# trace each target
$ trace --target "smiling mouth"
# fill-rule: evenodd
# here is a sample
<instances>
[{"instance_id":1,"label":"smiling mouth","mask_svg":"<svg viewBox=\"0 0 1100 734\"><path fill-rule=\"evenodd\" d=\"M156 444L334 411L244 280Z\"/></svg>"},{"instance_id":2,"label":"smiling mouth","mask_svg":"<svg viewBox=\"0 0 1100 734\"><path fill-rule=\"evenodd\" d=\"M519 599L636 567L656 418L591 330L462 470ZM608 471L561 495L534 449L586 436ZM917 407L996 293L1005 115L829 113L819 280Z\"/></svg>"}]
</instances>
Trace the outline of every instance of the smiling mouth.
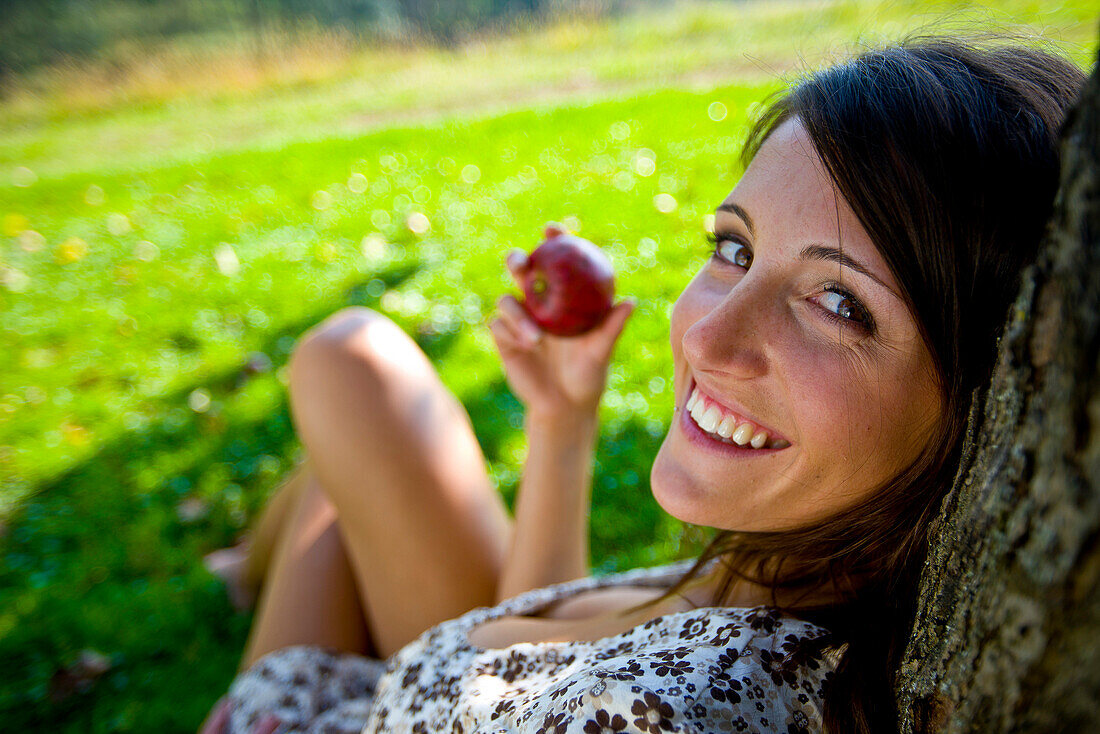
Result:
<instances>
[{"instance_id":1,"label":"smiling mouth","mask_svg":"<svg viewBox=\"0 0 1100 734\"><path fill-rule=\"evenodd\" d=\"M685 408L692 422L703 432L716 441L740 447L756 449L780 449L790 447L790 442L780 438L771 438L768 431L749 420L737 416L702 393L697 386L693 387Z\"/></svg>"}]
</instances>

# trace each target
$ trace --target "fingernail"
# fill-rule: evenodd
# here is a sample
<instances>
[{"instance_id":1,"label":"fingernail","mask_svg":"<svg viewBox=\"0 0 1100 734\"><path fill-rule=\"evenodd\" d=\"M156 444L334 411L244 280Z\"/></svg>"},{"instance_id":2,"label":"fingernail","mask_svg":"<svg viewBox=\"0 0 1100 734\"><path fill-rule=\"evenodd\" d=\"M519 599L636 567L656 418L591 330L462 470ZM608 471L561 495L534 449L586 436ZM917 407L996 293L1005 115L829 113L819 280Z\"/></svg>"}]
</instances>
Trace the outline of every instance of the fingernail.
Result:
<instances>
[{"instance_id":1,"label":"fingernail","mask_svg":"<svg viewBox=\"0 0 1100 734\"><path fill-rule=\"evenodd\" d=\"M260 718L254 725L253 730L253 734L272 734L281 726L282 722L278 716L269 713Z\"/></svg>"},{"instance_id":2,"label":"fingernail","mask_svg":"<svg viewBox=\"0 0 1100 734\"><path fill-rule=\"evenodd\" d=\"M541 339L541 331L534 326L526 322L524 322L521 327L522 330L525 335L532 344L537 344Z\"/></svg>"},{"instance_id":3,"label":"fingernail","mask_svg":"<svg viewBox=\"0 0 1100 734\"><path fill-rule=\"evenodd\" d=\"M563 225L557 222L548 222L544 227L544 238L549 239L567 234L568 234L567 228Z\"/></svg>"}]
</instances>

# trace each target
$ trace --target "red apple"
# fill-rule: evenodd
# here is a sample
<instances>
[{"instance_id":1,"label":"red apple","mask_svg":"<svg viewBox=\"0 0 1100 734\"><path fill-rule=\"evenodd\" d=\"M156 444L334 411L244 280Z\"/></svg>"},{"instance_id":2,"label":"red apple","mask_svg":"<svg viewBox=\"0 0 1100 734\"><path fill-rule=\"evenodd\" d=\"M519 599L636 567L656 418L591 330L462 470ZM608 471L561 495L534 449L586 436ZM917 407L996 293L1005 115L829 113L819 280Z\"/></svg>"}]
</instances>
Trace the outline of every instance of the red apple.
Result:
<instances>
[{"instance_id":1,"label":"red apple","mask_svg":"<svg viewBox=\"0 0 1100 734\"><path fill-rule=\"evenodd\" d=\"M529 255L526 263L517 273L524 295L523 305L536 323L546 332L559 336L575 336L591 330L607 316L613 305L614 288L612 264L604 252L594 244L582 238L571 235L558 225L550 224L545 227L543 242Z\"/></svg>"}]
</instances>

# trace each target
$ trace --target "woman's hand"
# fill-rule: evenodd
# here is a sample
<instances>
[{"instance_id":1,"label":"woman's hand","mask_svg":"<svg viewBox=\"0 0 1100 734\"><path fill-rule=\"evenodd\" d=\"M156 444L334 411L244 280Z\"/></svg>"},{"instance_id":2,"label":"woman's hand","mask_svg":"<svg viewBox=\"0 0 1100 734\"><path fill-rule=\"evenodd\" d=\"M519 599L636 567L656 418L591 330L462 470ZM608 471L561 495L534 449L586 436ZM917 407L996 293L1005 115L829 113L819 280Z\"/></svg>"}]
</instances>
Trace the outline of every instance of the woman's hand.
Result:
<instances>
[{"instance_id":1,"label":"woman's hand","mask_svg":"<svg viewBox=\"0 0 1100 734\"><path fill-rule=\"evenodd\" d=\"M228 698L224 697L216 703L199 730L199 734L226 734L231 711L231 703ZM254 724L250 734L272 734L283 722L273 714L265 714Z\"/></svg>"},{"instance_id":2,"label":"woman's hand","mask_svg":"<svg viewBox=\"0 0 1100 734\"><path fill-rule=\"evenodd\" d=\"M625 301L615 305L603 322L589 332L573 337L557 337L542 331L514 296L507 295L498 299L496 317L488 324L503 362L508 382L512 390L525 405L530 415L550 418L567 413L595 411L605 386L607 369L613 348L635 306L633 301ZM505 261L514 278L526 259L526 254L519 250L512 250Z\"/></svg>"}]
</instances>

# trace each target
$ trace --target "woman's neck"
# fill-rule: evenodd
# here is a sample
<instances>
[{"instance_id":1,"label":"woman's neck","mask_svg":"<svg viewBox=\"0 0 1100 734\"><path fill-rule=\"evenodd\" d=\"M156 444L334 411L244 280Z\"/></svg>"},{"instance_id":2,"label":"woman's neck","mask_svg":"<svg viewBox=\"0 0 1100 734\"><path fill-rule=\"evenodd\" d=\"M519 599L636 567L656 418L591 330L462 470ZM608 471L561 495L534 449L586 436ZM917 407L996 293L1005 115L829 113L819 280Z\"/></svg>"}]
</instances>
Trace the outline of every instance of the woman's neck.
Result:
<instances>
[{"instance_id":1,"label":"woman's neck","mask_svg":"<svg viewBox=\"0 0 1100 734\"><path fill-rule=\"evenodd\" d=\"M829 606L838 602L840 597L830 583L809 593L801 590L778 590L773 594L772 588L743 579L734 579L720 600L715 601L716 594L720 591L721 567L689 583L679 594L696 606L719 606L745 608L761 606L777 606L785 608L797 608Z\"/></svg>"}]
</instances>

